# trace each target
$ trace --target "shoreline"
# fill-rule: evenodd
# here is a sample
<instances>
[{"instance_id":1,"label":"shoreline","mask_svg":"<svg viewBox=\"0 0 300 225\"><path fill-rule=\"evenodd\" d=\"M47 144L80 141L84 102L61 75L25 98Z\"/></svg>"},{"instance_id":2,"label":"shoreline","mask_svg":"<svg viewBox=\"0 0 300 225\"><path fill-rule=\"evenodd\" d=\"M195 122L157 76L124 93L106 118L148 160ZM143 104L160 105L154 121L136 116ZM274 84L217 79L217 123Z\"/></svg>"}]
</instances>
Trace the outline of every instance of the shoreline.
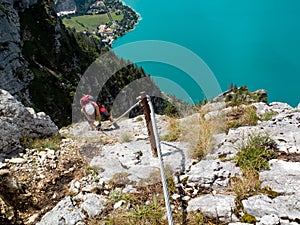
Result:
<instances>
[{"instance_id":1,"label":"shoreline","mask_svg":"<svg viewBox=\"0 0 300 225\"><path fill-rule=\"evenodd\" d=\"M139 17L140 19L141 17L141 19L138 20L142 20L142 18L142 17L140 13L139 13L131 6L127 4L122 0L119 1L123 4L121 5L127 6L133 10Z\"/></svg>"},{"instance_id":2,"label":"shoreline","mask_svg":"<svg viewBox=\"0 0 300 225\"><path fill-rule=\"evenodd\" d=\"M140 13L136 11L133 7L127 4L122 0L120 0L121 4L128 7L134 11L134 12L138 17L137 23L136 21L134 27L135 28L130 29L127 31L126 32L124 35L120 36L117 37L112 43L110 48L112 49L110 50L113 50L113 46L115 41L120 38L121 38L128 33L136 29L136 26L138 26L141 20L142 21L143 19Z\"/></svg>"}]
</instances>

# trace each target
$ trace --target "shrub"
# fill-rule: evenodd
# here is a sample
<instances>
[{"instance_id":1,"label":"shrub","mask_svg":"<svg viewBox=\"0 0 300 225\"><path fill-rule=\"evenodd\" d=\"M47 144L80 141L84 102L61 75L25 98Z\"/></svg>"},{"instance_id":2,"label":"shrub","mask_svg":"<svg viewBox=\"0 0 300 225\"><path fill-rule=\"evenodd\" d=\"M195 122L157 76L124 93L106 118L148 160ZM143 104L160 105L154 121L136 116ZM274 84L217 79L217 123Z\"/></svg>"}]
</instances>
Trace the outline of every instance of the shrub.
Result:
<instances>
[{"instance_id":1,"label":"shrub","mask_svg":"<svg viewBox=\"0 0 300 225\"><path fill-rule=\"evenodd\" d=\"M227 94L225 98L225 102L226 102L228 106L237 106L243 104L249 104L255 102L267 102L267 97L265 93L263 94L260 92L259 91L255 92L250 92L246 86L245 85L238 88L233 88L231 92L232 93Z\"/></svg>"},{"instance_id":2,"label":"shrub","mask_svg":"<svg viewBox=\"0 0 300 225\"><path fill-rule=\"evenodd\" d=\"M165 109L165 115L173 117L178 117L179 115L179 114L176 108L173 104L168 101L167 100L167 105Z\"/></svg>"},{"instance_id":3,"label":"shrub","mask_svg":"<svg viewBox=\"0 0 300 225\"><path fill-rule=\"evenodd\" d=\"M272 159L277 157L279 155L274 151L277 147L275 141L268 136L259 134L253 134L255 135L250 135L246 143L244 143L240 146L240 150L236 156L235 159L236 164L244 171L249 169L258 172L262 170L270 169L269 168L269 166L268 161Z\"/></svg>"}]
</instances>

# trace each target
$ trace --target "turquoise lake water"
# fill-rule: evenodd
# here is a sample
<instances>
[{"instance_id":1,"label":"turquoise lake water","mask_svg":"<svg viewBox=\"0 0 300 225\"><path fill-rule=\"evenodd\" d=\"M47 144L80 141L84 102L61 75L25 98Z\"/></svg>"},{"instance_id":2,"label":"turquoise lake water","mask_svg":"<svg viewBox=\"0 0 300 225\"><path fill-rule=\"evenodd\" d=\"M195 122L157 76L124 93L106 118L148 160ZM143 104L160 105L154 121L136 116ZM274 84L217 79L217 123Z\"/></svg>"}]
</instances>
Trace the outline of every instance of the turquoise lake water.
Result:
<instances>
[{"instance_id":1,"label":"turquoise lake water","mask_svg":"<svg viewBox=\"0 0 300 225\"><path fill-rule=\"evenodd\" d=\"M130 6L141 15L142 19L133 31L116 40L113 47L118 55L123 58L131 60L144 68L145 72L151 75L161 89L166 92L177 96L189 102L198 102L205 96L209 98L218 92L227 90L231 82L238 86L247 85L250 90L267 89L269 97L269 102L278 101L286 102L295 107L300 101L299 87L300 77L300 0L294 0L204 0L174 1L158 0L147 1L143 0L123 0L126 4ZM204 72L194 66L202 64L202 70L206 65L209 69L206 75L202 76ZM219 83L220 89L209 81L212 75ZM148 45L147 40L156 40L155 44L143 50L144 45ZM119 51L118 47L132 42L132 46ZM194 53L200 59L189 59L190 53ZM196 68L194 72L184 70L188 66ZM134 48L137 41L143 45Z\"/></svg>"}]
</instances>

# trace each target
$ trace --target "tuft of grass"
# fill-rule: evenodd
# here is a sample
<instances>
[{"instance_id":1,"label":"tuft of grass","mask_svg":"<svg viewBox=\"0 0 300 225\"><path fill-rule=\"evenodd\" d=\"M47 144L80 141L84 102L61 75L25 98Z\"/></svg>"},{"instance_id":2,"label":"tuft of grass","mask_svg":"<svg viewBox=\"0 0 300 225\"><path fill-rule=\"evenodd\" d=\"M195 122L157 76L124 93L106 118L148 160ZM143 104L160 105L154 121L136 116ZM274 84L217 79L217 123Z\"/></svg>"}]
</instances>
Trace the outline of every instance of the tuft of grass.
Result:
<instances>
[{"instance_id":1,"label":"tuft of grass","mask_svg":"<svg viewBox=\"0 0 300 225\"><path fill-rule=\"evenodd\" d=\"M213 135L218 133L222 131L224 126L225 121L224 119L224 115L219 114L208 119L205 118L205 115L210 111L204 106L195 106L194 110L197 110L197 114L195 114L185 119L182 123L182 134L180 139L185 142L189 143L191 151L190 152L190 156L195 159L201 159L208 154L212 150L214 139Z\"/></svg>"},{"instance_id":2,"label":"tuft of grass","mask_svg":"<svg viewBox=\"0 0 300 225\"><path fill-rule=\"evenodd\" d=\"M141 224L150 225L154 224L161 225L165 224L165 217L164 219L165 212L160 206L158 203L157 199L154 195L152 202L149 204L143 203L145 204L139 205L135 205L126 216L127 218L130 222L130 224Z\"/></svg>"},{"instance_id":3,"label":"tuft of grass","mask_svg":"<svg viewBox=\"0 0 300 225\"><path fill-rule=\"evenodd\" d=\"M268 111L270 112L266 112L266 113L262 115L261 119L264 121L268 121L272 119L274 117L272 116L278 115L278 112L272 111Z\"/></svg>"},{"instance_id":4,"label":"tuft of grass","mask_svg":"<svg viewBox=\"0 0 300 225\"><path fill-rule=\"evenodd\" d=\"M243 126L253 126L257 125L259 118L256 112L256 108L253 106L238 106L236 107L235 107L230 111L226 114L226 121L225 132L228 133L229 129L233 128L237 128Z\"/></svg>"},{"instance_id":5,"label":"tuft of grass","mask_svg":"<svg viewBox=\"0 0 300 225\"><path fill-rule=\"evenodd\" d=\"M261 182L259 181L259 177L257 173L254 171L250 169L246 170L244 170L243 175L242 177L235 177L231 178L230 183L230 187L229 189L234 192L236 196L235 201L237 206L237 210L239 210L243 208L242 201L243 200L258 193L260 189ZM238 211L234 214L238 215Z\"/></svg>"},{"instance_id":6,"label":"tuft of grass","mask_svg":"<svg viewBox=\"0 0 300 225\"><path fill-rule=\"evenodd\" d=\"M109 195L109 199L112 204L114 204L119 201L122 200L127 200L127 199L126 195L119 189L117 188L113 190L112 190Z\"/></svg>"},{"instance_id":7,"label":"tuft of grass","mask_svg":"<svg viewBox=\"0 0 300 225\"><path fill-rule=\"evenodd\" d=\"M30 148L34 148L36 149L43 150L47 148L50 149L54 150L58 150L60 147L59 145L62 139L62 136L58 134L57 135L53 135L53 136L40 139L38 138L34 139L30 144Z\"/></svg>"},{"instance_id":8,"label":"tuft of grass","mask_svg":"<svg viewBox=\"0 0 300 225\"><path fill-rule=\"evenodd\" d=\"M168 122L169 123L167 128L168 130L168 134L167 134L161 138L162 141L166 141L173 142L179 140L180 136L181 136L182 130L180 122L178 119L178 118L173 117L169 117Z\"/></svg>"},{"instance_id":9,"label":"tuft of grass","mask_svg":"<svg viewBox=\"0 0 300 225\"><path fill-rule=\"evenodd\" d=\"M125 133L124 133L120 136L119 141L121 143L126 143L132 141L132 135L131 135L127 132Z\"/></svg>"},{"instance_id":10,"label":"tuft of grass","mask_svg":"<svg viewBox=\"0 0 300 225\"><path fill-rule=\"evenodd\" d=\"M259 179L259 171L269 169L269 160L277 157L277 153L273 150L276 150L276 142L267 135L259 134L251 134L245 142L243 142L239 149L240 150L234 159L236 163L241 169L243 173L241 177L232 177L230 185L230 190L234 192L236 196L235 201L237 207L235 213L239 217L241 212L243 212L243 215L240 219L241 222L254 223L256 222L255 217L247 213L243 208L242 200L246 199L252 196L262 193L267 195L273 198L278 196L278 193L273 191L269 188L265 188L261 189L261 182Z\"/></svg>"},{"instance_id":11,"label":"tuft of grass","mask_svg":"<svg viewBox=\"0 0 300 225\"><path fill-rule=\"evenodd\" d=\"M224 120L222 115L215 116L214 118L209 119L205 119L204 114L205 116L205 111L200 110L200 114L199 115L196 119L189 121L186 125L186 130L184 131L185 137L190 144L192 149L191 154L191 158L201 159L209 153L212 149L214 140L213 135L220 132L224 126Z\"/></svg>"},{"instance_id":12,"label":"tuft of grass","mask_svg":"<svg viewBox=\"0 0 300 225\"><path fill-rule=\"evenodd\" d=\"M248 223L255 224L257 221L255 217L251 215L247 214L249 213L243 213L245 214L241 217L240 221L244 223Z\"/></svg>"},{"instance_id":13,"label":"tuft of grass","mask_svg":"<svg viewBox=\"0 0 300 225\"><path fill-rule=\"evenodd\" d=\"M195 212L191 212L188 214L183 222L184 223L178 223L180 224L197 225L224 225L229 223L223 222L215 218L211 218L207 216L203 213L202 212L198 212L194 211Z\"/></svg>"},{"instance_id":14,"label":"tuft of grass","mask_svg":"<svg viewBox=\"0 0 300 225\"><path fill-rule=\"evenodd\" d=\"M157 194L162 192L161 183L150 185L143 187L138 188L139 196L134 193L123 193L117 189L111 192L110 196L110 200L108 203L108 208L112 208L105 212L109 214L103 215L95 220L95 224L99 224L100 221L104 223L100 224L112 225L125 224L132 225L136 224L153 225L151 224L160 225L168 224L165 216L164 199L162 194ZM121 207L117 209L113 209L113 204L123 199L126 203L126 207Z\"/></svg>"},{"instance_id":15,"label":"tuft of grass","mask_svg":"<svg viewBox=\"0 0 300 225\"><path fill-rule=\"evenodd\" d=\"M256 134L254 134L249 136L247 142L242 144L240 147L240 151L239 151L234 159L237 165L238 166L244 171L249 169L257 172L257 173L263 170L269 169L269 165L268 161L272 159L277 158L278 154L274 151L277 147L275 141L268 136L266 135Z\"/></svg>"},{"instance_id":16,"label":"tuft of grass","mask_svg":"<svg viewBox=\"0 0 300 225\"><path fill-rule=\"evenodd\" d=\"M199 123L200 127L198 131L198 139L193 148L193 157L201 159L202 158L208 153L212 146L213 125L211 120L205 120L203 116L200 115L199 118Z\"/></svg>"}]
</instances>

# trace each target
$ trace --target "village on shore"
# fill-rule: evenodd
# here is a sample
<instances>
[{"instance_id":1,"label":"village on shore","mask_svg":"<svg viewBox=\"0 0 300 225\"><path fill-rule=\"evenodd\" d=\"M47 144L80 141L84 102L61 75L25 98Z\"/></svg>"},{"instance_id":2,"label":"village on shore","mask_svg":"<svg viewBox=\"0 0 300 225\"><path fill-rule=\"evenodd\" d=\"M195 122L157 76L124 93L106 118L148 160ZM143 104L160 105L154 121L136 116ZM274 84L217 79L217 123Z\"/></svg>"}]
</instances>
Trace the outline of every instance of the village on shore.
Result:
<instances>
[{"instance_id":1,"label":"village on shore","mask_svg":"<svg viewBox=\"0 0 300 225\"><path fill-rule=\"evenodd\" d=\"M103 1L99 0L101 1L96 1L90 5L86 11L78 13L76 6L73 10L65 11L60 11L56 14L62 18L66 17L70 18L71 17L82 15L96 15L107 14L110 21L104 24L100 24L92 31L86 30L82 32L88 36L95 35L100 38L100 44L106 46L111 47L114 40L118 37L122 36L130 30L134 28L135 24L138 22L139 16L135 11L118 0L110 1ZM123 15L122 20L114 20L111 14L113 13L116 15Z\"/></svg>"}]
</instances>

